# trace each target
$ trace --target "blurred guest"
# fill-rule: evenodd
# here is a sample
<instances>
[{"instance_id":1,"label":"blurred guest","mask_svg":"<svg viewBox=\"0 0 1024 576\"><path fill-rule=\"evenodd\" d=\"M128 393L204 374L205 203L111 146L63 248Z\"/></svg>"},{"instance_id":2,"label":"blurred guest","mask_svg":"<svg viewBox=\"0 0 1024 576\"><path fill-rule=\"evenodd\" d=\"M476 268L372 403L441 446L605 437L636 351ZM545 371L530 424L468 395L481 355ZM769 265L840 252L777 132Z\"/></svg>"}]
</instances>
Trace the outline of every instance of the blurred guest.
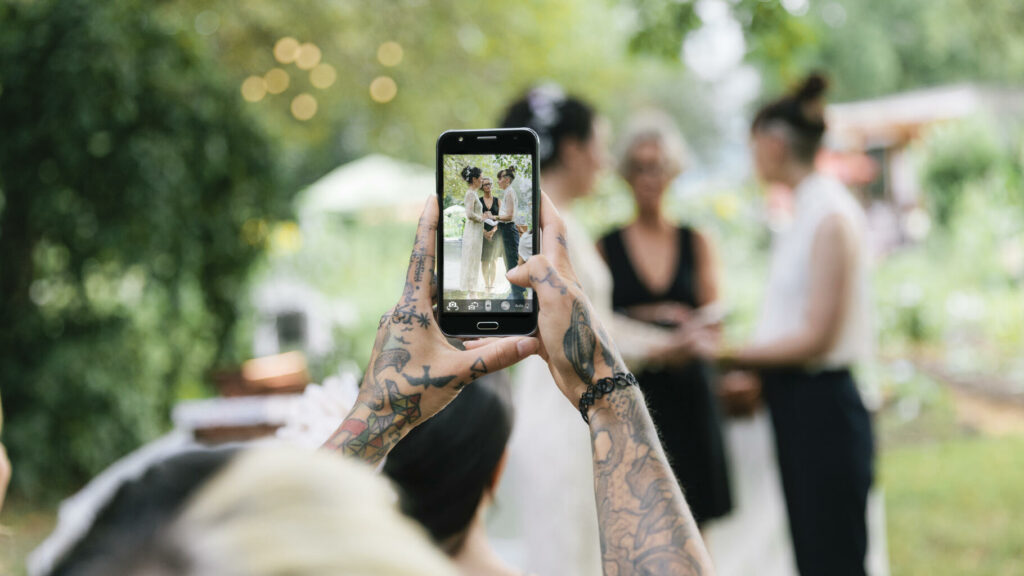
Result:
<instances>
[{"instance_id":1,"label":"blurred guest","mask_svg":"<svg viewBox=\"0 0 1024 576\"><path fill-rule=\"evenodd\" d=\"M436 544L450 556L465 574L486 575L517 575L522 573L508 567L494 552L485 532L485 514L491 504L505 464L507 443L512 429L512 410L507 388L509 382L504 372L486 376L464 390L441 412L409 433L388 456L383 471L399 488L402 510L426 528Z\"/></svg>"},{"instance_id":2,"label":"blurred guest","mask_svg":"<svg viewBox=\"0 0 1024 576\"><path fill-rule=\"evenodd\" d=\"M546 364L539 359L529 359L515 372L517 423L510 446L509 471L514 513L526 522L519 528L526 545L526 568L540 574L589 575L601 572L600 549L596 546L598 525L592 493L580 490L566 494L564 485L585 486L593 468L585 448L590 441L587 432L571 425L571 409L554 390ZM608 161L606 124L588 103L564 93L557 85L542 85L531 90L509 107L501 124L505 127L529 127L538 134L541 186L564 216L566 233L554 240L567 251L583 290L593 304L595 312L612 335L628 365L635 370L647 362L673 363L690 347L689 339L611 311L612 278L587 231L570 215L573 202L592 193L597 179Z\"/></svg>"},{"instance_id":3,"label":"blurred guest","mask_svg":"<svg viewBox=\"0 0 1024 576\"><path fill-rule=\"evenodd\" d=\"M776 447L797 566L802 575L864 575L867 544L866 505L873 478L873 442L871 422L850 370L870 351L868 287L868 255L865 243L865 217L859 204L840 182L815 171L814 162L826 127L823 115L826 80L812 74L797 90L763 107L753 121L751 134L755 166L759 177L767 183L784 185L794 196L794 220L773 241L771 265L762 312L754 343L732 351L708 337L698 342L700 351L730 365L758 369L775 431Z\"/></svg>"},{"instance_id":4,"label":"blurred guest","mask_svg":"<svg viewBox=\"0 0 1024 576\"><path fill-rule=\"evenodd\" d=\"M533 251L533 232L532 228L528 228L521 238L519 247L517 265L520 265L528 261Z\"/></svg>"},{"instance_id":5,"label":"blurred guest","mask_svg":"<svg viewBox=\"0 0 1024 576\"><path fill-rule=\"evenodd\" d=\"M54 576L241 576L369 574L394 575L455 574L442 554L434 548L413 523L400 515L391 503L392 494L368 467L350 459L280 447L264 447L245 450L193 450L156 463L138 478L124 483L81 539L47 575Z\"/></svg>"},{"instance_id":6,"label":"blurred guest","mask_svg":"<svg viewBox=\"0 0 1024 576\"><path fill-rule=\"evenodd\" d=\"M501 170L497 174L499 188L502 192L499 214L497 218L499 222L498 227L502 240L505 266L507 271L516 265L520 233L515 223L515 215L517 214L516 189L511 186L516 178L516 171L514 165ZM522 287L510 283L511 289L509 298L513 300L523 300L525 292Z\"/></svg>"},{"instance_id":7,"label":"blurred guest","mask_svg":"<svg viewBox=\"0 0 1024 576\"><path fill-rule=\"evenodd\" d=\"M496 266L495 262L503 239L497 235L497 220L500 210L500 201L497 197L492 195L492 180L486 177L482 179L481 188L483 195L479 198L482 206L482 216L485 221L483 231L483 241L481 253L481 266L485 287L489 297L493 291L496 271ZM488 223L488 220L495 222L494 224Z\"/></svg>"},{"instance_id":8,"label":"blurred guest","mask_svg":"<svg viewBox=\"0 0 1024 576\"><path fill-rule=\"evenodd\" d=\"M477 193L483 182L481 168L468 166L461 171L461 176L467 184L467 188L463 203L466 217L462 239L460 269L460 287L467 292L467 297L472 297L477 285L479 278L483 239L483 220L482 207Z\"/></svg>"},{"instance_id":9,"label":"blurred guest","mask_svg":"<svg viewBox=\"0 0 1024 576\"><path fill-rule=\"evenodd\" d=\"M718 284L712 251L706 236L687 226L677 226L666 218L663 207L665 193L671 183L683 170L685 162L685 144L672 119L662 112L650 111L632 118L620 147L619 171L632 190L636 208L636 220L600 239L598 249L609 266L614 282L611 302L616 310L643 321L674 329L686 330L705 321L708 308L718 298ZM675 473L698 524L726 515L732 506L720 415L714 390L714 371L710 361L693 357L689 362L675 366L652 365L636 375Z\"/></svg>"}]
</instances>

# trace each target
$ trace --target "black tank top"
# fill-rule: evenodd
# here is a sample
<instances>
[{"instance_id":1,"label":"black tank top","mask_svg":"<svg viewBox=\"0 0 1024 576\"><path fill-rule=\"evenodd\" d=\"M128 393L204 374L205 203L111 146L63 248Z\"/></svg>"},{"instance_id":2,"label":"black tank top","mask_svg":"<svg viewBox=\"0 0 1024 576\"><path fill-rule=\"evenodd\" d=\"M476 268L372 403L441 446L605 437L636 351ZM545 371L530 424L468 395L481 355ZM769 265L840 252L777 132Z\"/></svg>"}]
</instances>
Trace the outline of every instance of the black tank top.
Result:
<instances>
[{"instance_id":1,"label":"black tank top","mask_svg":"<svg viewBox=\"0 0 1024 576\"><path fill-rule=\"evenodd\" d=\"M490 218L492 219L496 219L499 213L500 206L500 202L497 197L492 195L492 204L490 210L487 207L483 196L479 198L482 206L482 210L484 214L484 219ZM489 231L495 227L485 223L484 227L485 231ZM492 216L487 216L488 211Z\"/></svg>"},{"instance_id":2,"label":"black tank top","mask_svg":"<svg viewBox=\"0 0 1024 576\"><path fill-rule=\"evenodd\" d=\"M678 235L679 246L677 262L665 265L675 265L675 273L667 290L660 294L653 293L640 279L627 253L623 238L622 229L615 230L601 239L604 254L614 280L612 304L616 310L636 305L668 301L678 302L693 308L699 307L697 299L696 259L694 255L692 230L687 227L680 227Z\"/></svg>"}]
</instances>

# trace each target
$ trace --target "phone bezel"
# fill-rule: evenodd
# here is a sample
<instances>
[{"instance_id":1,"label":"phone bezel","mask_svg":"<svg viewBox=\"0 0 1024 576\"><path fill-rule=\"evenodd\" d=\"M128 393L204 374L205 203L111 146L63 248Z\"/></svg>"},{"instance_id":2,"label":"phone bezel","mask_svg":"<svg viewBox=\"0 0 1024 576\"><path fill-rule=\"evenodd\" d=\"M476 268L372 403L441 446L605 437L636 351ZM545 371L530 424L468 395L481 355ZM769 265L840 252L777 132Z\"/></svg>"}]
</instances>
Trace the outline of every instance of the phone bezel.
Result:
<instances>
[{"instance_id":1,"label":"phone bezel","mask_svg":"<svg viewBox=\"0 0 1024 576\"><path fill-rule=\"evenodd\" d=\"M444 188L443 156L447 154L527 154L531 155L534 235L533 254L538 254L540 250L539 218L540 214L540 185L538 152L539 139L536 133L528 128L507 128L502 129L468 130L453 130L442 133L437 140L436 163L436 191L441 212L437 226L436 271L438 282L438 324L445 335L455 337L476 337L529 335L537 331L538 301L534 292L531 312L478 312L445 313L443 256L444 236L443 224ZM480 330L476 325L481 322L498 322L498 330Z\"/></svg>"}]
</instances>

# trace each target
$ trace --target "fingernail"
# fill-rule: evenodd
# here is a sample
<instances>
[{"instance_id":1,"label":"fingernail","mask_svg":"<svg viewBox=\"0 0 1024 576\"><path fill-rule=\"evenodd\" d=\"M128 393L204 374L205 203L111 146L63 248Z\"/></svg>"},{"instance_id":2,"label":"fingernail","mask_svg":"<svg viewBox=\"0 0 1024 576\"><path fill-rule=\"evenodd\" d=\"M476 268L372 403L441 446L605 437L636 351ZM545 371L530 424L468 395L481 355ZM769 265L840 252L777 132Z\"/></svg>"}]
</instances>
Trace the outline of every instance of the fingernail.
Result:
<instances>
[{"instance_id":1,"label":"fingernail","mask_svg":"<svg viewBox=\"0 0 1024 576\"><path fill-rule=\"evenodd\" d=\"M516 345L520 357L526 357L534 353L538 350L539 344L535 338L523 338Z\"/></svg>"}]
</instances>

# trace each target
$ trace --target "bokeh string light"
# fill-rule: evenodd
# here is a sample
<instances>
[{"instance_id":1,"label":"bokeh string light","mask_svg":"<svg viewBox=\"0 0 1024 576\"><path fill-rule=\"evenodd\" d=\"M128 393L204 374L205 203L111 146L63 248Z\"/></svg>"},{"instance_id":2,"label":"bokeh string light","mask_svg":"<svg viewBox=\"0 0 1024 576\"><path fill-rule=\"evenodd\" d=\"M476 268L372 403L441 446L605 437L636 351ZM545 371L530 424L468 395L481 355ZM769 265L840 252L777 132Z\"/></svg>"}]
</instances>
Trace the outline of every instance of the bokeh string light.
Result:
<instances>
[{"instance_id":1,"label":"bokeh string light","mask_svg":"<svg viewBox=\"0 0 1024 576\"><path fill-rule=\"evenodd\" d=\"M379 76L372 81L369 88L371 97L375 102L382 103L387 103L394 99L397 94L397 84L390 76Z\"/></svg>"},{"instance_id":2,"label":"bokeh string light","mask_svg":"<svg viewBox=\"0 0 1024 576\"><path fill-rule=\"evenodd\" d=\"M325 89L330 87L336 81L337 75L336 71L332 65L322 63L313 68L310 74L310 81L313 86L320 89Z\"/></svg>"},{"instance_id":3,"label":"bokeh string light","mask_svg":"<svg viewBox=\"0 0 1024 576\"><path fill-rule=\"evenodd\" d=\"M244 99L249 102L258 102L264 98L267 92L267 85L264 78L256 76L250 76L242 83L241 90Z\"/></svg>"},{"instance_id":4,"label":"bokeh string light","mask_svg":"<svg viewBox=\"0 0 1024 576\"><path fill-rule=\"evenodd\" d=\"M302 93L295 97L291 103L291 112L294 117L302 122L310 119L317 113L318 105L316 98L310 94L306 93Z\"/></svg>"},{"instance_id":5,"label":"bokeh string light","mask_svg":"<svg viewBox=\"0 0 1024 576\"><path fill-rule=\"evenodd\" d=\"M301 70L309 72L309 83L315 88L323 90L333 86L337 80L337 70L329 64L322 62L323 54L320 48L312 42L301 43L295 37L285 36L275 42L273 48L274 61L282 65L293 64ZM292 84L291 77L283 67L275 67L266 72L263 76L254 75L245 79L240 87L243 98L249 102L255 103L264 100L268 94L276 95L285 93ZM289 110L294 118L301 121L306 121L314 117L318 111L319 103L313 95L303 91L290 100ZM379 82L371 91L375 100L385 102L394 98L398 88L392 79L388 78L383 82ZM396 62L401 60L401 48L398 47L397 58L392 52L388 58Z\"/></svg>"},{"instance_id":6,"label":"bokeh string light","mask_svg":"<svg viewBox=\"0 0 1024 576\"><path fill-rule=\"evenodd\" d=\"M296 66L303 70L310 70L320 63L322 56L321 50L315 44L309 43L303 43L300 47L295 59Z\"/></svg>"},{"instance_id":7,"label":"bokeh string light","mask_svg":"<svg viewBox=\"0 0 1024 576\"><path fill-rule=\"evenodd\" d=\"M284 92L290 84L290 77L286 71L280 68L274 68L267 72L264 78L267 90L270 94L279 94Z\"/></svg>"},{"instance_id":8,"label":"bokeh string light","mask_svg":"<svg viewBox=\"0 0 1024 576\"><path fill-rule=\"evenodd\" d=\"M300 44L295 38L289 37L283 37L276 42L273 51L275 59L282 64L288 64L294 62L298 54L300 48Z\"/></svg>"},{"instance_id":9,"label":"bokeh string light","mask_svg":"<svg viewBox=\"0 0 1024 576\"><path fill-rule=\"evenodd\" d=\"M402 61L404 54L403 48L397 42L391 41L381 43L377 53L378 61L383 65L389 67L397 66Z\"/></svg>"}]
</instances>

